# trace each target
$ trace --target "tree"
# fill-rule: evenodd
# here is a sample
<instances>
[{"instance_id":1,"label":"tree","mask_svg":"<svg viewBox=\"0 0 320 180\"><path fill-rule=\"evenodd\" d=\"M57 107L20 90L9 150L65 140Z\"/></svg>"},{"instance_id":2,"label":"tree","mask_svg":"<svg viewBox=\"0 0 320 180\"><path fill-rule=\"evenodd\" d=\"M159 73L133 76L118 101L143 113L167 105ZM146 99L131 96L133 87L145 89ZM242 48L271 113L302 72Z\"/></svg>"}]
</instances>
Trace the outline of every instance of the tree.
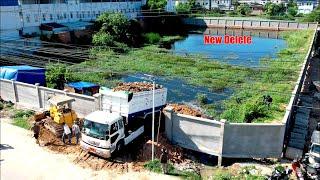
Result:
<instances>
[{"instance_id":1,"label":"tree","mask_svg":"<svg viewBox=\"0 0 320 180\"><path fill-rule=\"evenodd\" d=\"M140 24L135 20L128 20L123 14L117 13L112 14L108 13L104 13L98 17L96 21L95 26L98 32L94 35L92 41L94 45L107 46L116 46L120 45L120 47L124 47L128 45L131 46L137 46L141 44L142 44L142 30Z\"/></svg>"},{"instance_id":2,"label":"tree","mask_svg":"<svg viewBox=\"0 0 320 180\"><path fill-rule=\"evenodd\" d=\"M269 2L265 4L264 9L266 15L271 16L277 16L284 15L286 10L286 8L284 4L282 3L278 4L280 5L273 3Z\"/></svg>"},{"instance_id":3,"label":"tree","mask_svg":"<svg viewBox=\"0 0 320 180\"><path fill-rule=\"evenodd\" d=\"M163 10L167 4L167 0L148 0L147 3L148 8L152 10Z\"/></svg>"},{"instance_id":4,"label":"tree","mask_svg":"<svg viewBox=\"0 0 320 180\"><path fill-rule=\"evenodd\" d=\"M293 16L293 17L297 15L298 11L298 8L296 7L288 7L287 13L292 16Z\"/></svg>"},{"instance_id":5,"label":"tree","mask_svg":"<svg viewBox=\"0 0 320 180\"><path fill-rule=\"evenodd\" d=\"M308 22L316 22L320 23L320 7L317 7L317 8L313 10L310 14L305 15L305 18L304 16L303 21Z\"/></svg>"},{"instance_id":6,"label":"tree","mask_svg":"<svg viewBox=\"0 0 320 180\"><path fill-rule=\"evenodd\" d=\"M241 4L241 5L237 7L237 13L240 15L247 15L251 13L252 11L252 10L248 4Z\"/></svg>"},{"instance_id":7,"label":"tree","mask_svg":"<svg viewBox=\"0 0 320 180\"><path fill-rule=\"evenodd\" d=\"M191 7L189 3L179 3L176 7L177 14L178 13L190 13L191 9Z\"/></svg>"}]
</instances>

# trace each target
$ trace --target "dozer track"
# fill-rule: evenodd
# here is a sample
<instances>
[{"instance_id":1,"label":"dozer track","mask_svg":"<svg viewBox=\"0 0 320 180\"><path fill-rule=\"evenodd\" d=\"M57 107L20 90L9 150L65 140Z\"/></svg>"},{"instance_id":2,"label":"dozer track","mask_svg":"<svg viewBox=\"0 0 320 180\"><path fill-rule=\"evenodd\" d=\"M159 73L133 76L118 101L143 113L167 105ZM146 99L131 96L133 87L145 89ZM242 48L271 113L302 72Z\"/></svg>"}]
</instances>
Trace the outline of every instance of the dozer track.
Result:
<instances>
[{"instance_id":1,"label":"dozer track","mask_svg":"<svg viewBox=\"0 0 320 180\"><path fill-rule=\"evenodd\" d=\"M62 137L63 131L63 125L59 124L55 122L49 117L48 117L42 121L44 121L44 125L46 129L47 128L50 131L57 137Z\"/></svg>"}]
</instances>

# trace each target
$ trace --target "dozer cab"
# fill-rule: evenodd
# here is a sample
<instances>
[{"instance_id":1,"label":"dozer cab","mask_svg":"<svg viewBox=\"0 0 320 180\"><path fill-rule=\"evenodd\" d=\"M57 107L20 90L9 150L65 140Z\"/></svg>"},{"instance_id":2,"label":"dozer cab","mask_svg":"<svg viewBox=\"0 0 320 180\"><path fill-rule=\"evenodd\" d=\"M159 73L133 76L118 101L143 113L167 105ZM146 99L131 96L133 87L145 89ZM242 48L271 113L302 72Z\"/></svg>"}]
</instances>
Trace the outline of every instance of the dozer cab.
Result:
<instances>
[{"instance_id":1,"label":"dozer cab","mask_svg":"<svg viewBox=\"0 0 320 180\"><path fill-rule=\"evenodd\" d=\"M44 123L45 127L55 134L57 137L61 137L63 133L63 128L62 123L65 123L71 128L74 122L78 120L77 116L74 110L72 110L72 104L75 100L76 99L63 95L58 95L49 99L48 101L50 104L49 112L50 114L50 118L45 119Z\"/></svg>"}]
</instances>

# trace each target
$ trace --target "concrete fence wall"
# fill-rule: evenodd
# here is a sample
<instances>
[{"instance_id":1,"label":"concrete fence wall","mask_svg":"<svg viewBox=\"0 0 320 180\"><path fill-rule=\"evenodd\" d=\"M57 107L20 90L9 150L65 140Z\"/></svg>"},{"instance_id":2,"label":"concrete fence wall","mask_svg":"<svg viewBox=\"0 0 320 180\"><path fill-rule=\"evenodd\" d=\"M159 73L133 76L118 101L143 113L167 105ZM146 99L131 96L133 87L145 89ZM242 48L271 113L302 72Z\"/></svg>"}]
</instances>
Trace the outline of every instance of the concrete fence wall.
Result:
<instances>
[{"instance_id":1,"label":"concrete fence wall","mask_svg":"<svg viewBox=\"0 0 320 180\"><path fill-rule=\"evenodd\" d=\"M77 112L78 116L82 117L96 110L100 109L100 96L88 96L79 94L71 93L60 90L53 89L40 86L34 85L13 81L2 79L0 79L0 95L2 99L27 107L35 109L49 109L48 99L55 95L66 95L71 97L76 100L72 103L72 108Z\"/></svg>"},{"instance_id":2,"label":"concrete fence wall","mask_svg":"<svg viewBox=\"0 0 320 180\"><path fill-rule=\"evenodd\" d=\"M226 123L224 127L222 155L224 157L250 158L277 158L281 157L283 146L283 136L285 129L285 124L279 123L280 124L257 123L258 124L244 123Z\"/></svg>"},{"instance_id":3,"label":"concrete fence wall","mask_svg":"<svg viewBox=\"0 0 320 180\"><path fill-rule=\"evenodd\" d=\"M283 136L285 129L285 123L279 123L272 124L266 123L229 123L225 121L219 121L178 114L172 111L171 107L167 107L165 110L166 123L165 131L166 135L171 142L184 148L206 153L220 157L245 158L280 158L282 154L283 144Z\"/></svg>"},{"instance_id":4,"label":"concrete fence wall","mask_svg":"<svg viewBox=\"0 0 320 180\"><path fill-rule=\"evenodd\" d=\"M214 18L208 17L205 17L201 18L184 18L184 23L188 25L198 26L213 27L221 27L223 28L228 27L232 28L251 29L256 29L275 30L285 30L306 29L316 29L317 27L317 23L303 23L291 21L285 21L263 20L252 20L232 19Z\"/></svg>"},{"instance_id":5,"label":"concrete fence wall","mask_svg":"<svg viewBox=\"0 0 320 180\"><path fill-rule=\"evenodd\" d=\"M167 137L171 142L187 149L191 149L197 151L204 152L208 154L219 156L221 155L222 142L223 132L223 125L225 124L218 121L211 120L179 114L174 113L170 107L167 107L164 113L166 118L165 126L165 130Z\"/></svg>"}]
</instances>

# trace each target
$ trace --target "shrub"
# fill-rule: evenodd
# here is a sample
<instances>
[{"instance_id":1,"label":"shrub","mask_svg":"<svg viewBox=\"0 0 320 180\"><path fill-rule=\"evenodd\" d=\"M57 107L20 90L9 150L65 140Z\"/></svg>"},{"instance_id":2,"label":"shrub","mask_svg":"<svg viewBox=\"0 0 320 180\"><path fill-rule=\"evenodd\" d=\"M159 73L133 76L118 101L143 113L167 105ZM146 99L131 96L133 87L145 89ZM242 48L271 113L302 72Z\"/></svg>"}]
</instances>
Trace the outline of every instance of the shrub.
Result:
<instances>
[{"instance_id":1,"label":"shrub","mask_svg":"<svg viewBox=\"0 0 320 180\"><path fill-rule=\"evenodd\" d=\"M236 8L238 9L236 9L238 14L241 15L247 15L251 13L252 11L249 5L247 4L241 4L241 5Z\"/></svg>"},{"instance_id":2,"label":"shrub","mask_svg":"<svg viewBox=\"0 0 320 180\"><path fill-rule=\"evenodd\" d=\"M13 117L16 118L28 118L34 114L34 111L30 110L16 110Z\"/></svg>"},{"instance_id":3,"label":"shrub","mask_svg":"<svg viewBox=\"0 0 320 180\"><path fill-rule=\"evenodd\" d=\"M113 36L108 33L104 32L99 32L95 34L94 35L92 41L93 44L97 46L114 46L114 40Z\"/></svg>"},{"instance_id":4,"label":"shrub","mask_svg":"<svg viewBox=\"0 0 320 180\"><path fill-rule=\"evenodd\" d=\"M206 94L197 94L197 96L196 97L199 104L204 105L208 103L208 99Z\"/></svg>"},{"instance_id":5,"label":"shrub","mask_svg":"<svg viewBox=\"0 0 320 180\"><path fill-rule=\"evenodd\" d=\"M64 88L64 84L66 81L70 76L70 72L66 64L58 63L49 63L46 67L46 79L47 87L52 88L58 89L62 89Z\"/></svg>"},{"instance_id":6,"label":"shrub","mask_svg":"<svg viewBox=\"0 0 320 180\"><path fill-rule=\"evenodd\" d=\"M167 1L165 0L148 0L147 2L147 6L149 9L156 10L163 10L165 7L167 3Z\"/></svg>"},{"instance_id":7,"label":"shrub","mask_svg":"<svg viewBox=\"0 0 320 180\"><path fill-rule=\"evenodd\" d=\"M145 42L149 44L153 44L160 43L158 42L162 39L161 38L160 34L152 32L148 33L147 32L144 36L145 40Z\"/></svg>"},{"instance_id":8,"label":"shrub","mask_svg":"<svg viewBox=\"0 0 320 180\"><path fill-rule=\"evenodd\" d=\"M191 7L189 3L179 3L176 7L177 14L178 13L190 13Z\"/></svg>"},{"instance_id":9,"label":"shrub","mask_svg":"<svg viewBox=\"0 0 320 180\"><path fill-rule=\"evenodd\" d=\"M158 159L153 160L155 161L148 161L145 165L144 163L144 168L148 169L150 171L159 173L162 172L160 160Z\"/></svg>"},{"instance_id":10,"label":"shrub","mask_svg":"<svg viewBox=\"0 0 320 180\"><path fill-rule=\"evenodd\" d=\"M34 114L34 111L30 110L16 110L14 113L13 118L13 122L12 124L16 126L18 126L25 129L30 129L30 126L31 128L29 121L28 123L28 118Z\"/></svg>"},{"instance_id":11,"label":"shrub","mask_svg":"<svg viewBox=\"0 0 320 180\"><path fill-rule=\"evenodd\" d=\"M310 14L305 15L305 16L302 20L302 21L307 22L319 22L320 24L320 7L317 7L317 8L313 10Z\"/></svg>"}]
</instances>

